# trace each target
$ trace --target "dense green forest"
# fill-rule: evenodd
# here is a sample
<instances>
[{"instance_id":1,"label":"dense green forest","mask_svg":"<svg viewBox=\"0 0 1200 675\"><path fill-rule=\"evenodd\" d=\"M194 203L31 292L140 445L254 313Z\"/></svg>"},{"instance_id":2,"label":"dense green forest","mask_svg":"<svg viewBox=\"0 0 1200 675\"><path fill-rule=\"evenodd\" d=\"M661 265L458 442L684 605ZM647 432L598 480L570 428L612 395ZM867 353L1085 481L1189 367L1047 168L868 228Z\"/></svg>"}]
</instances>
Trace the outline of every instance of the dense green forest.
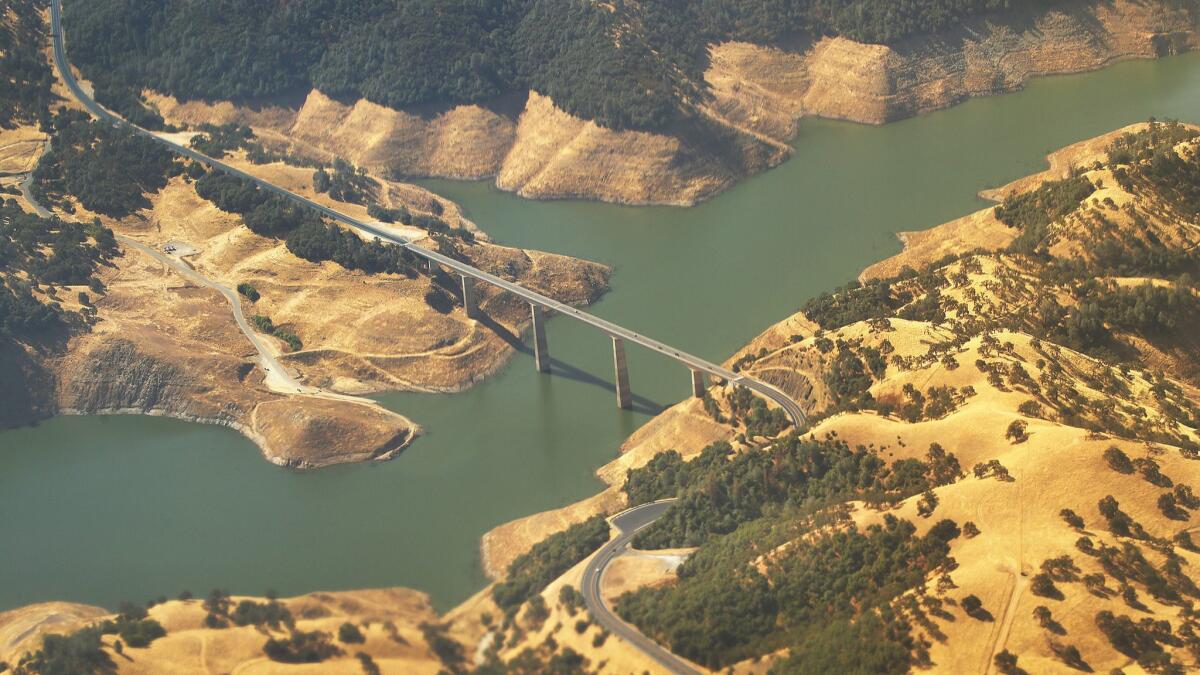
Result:
<instances>
[{"instance_id":1,"label":"dense green forest","mask_svg":"<svg viewBox=\"0 0 1200 675\"><path fill-rule=\"evenodd\" d=\"M948 28L963 17L988 11L1053 4L1056 0L652 0L604 4L581 0L299 0L232 3L221 0L67 0L65 17L73 61L96 86L98 99L145 125L162 125L156 113L137 104L141 89L147 87L185 98L233 99L294 94L313 87L338 98L365 98L390 107L481 102L532 88L550 96L566 111L612 128L662 128L705 96L703 79L709 44L730 38L770 44L792 34L841 35L865 42L894 42L910 35Z\"/></svg>"},{"instance_id":2,"label":"dense green forest","mask_svg":"<svg viewBox=\"0 0 1200 675\"><path fill-rule=\"evenodd\" d=\"M751 522L701 548L679 568L679 582L671 586L647 587L619 598L617 613L681 655L714 669L790 646L794 654L775 668L784 673L904 673L923 658L923 647L911 637L907 622L895 615L889 604L905 591L921 584L927 575L949 564L949 542L960 534L957 525L946 519L934 525L926 536L916 536L914 524L886 515L883 523L859 531L851 527L807 537L811 522L787 511Z\"/></svg>"},{"instance_id":3,"label":"dense green forest","mask_svg":"<svg viewBox=\"0 0 1200 675\"><path fill-rule=\"evenodd\" d=\"M289 250L300 258L314 262L331 260L344 267L373 273L384 272L416 276L415 257L404 248L376 240L366 242L354 234L335 225L326 224L316 212L261 189L251 181L213 170L204 173L195 183L197 195L212 202L221 210L241 215L247 227L256 234L284 239Z\"/></svg>"},{"instance_id":4,"label":"dense green forest","mask_svg":"<svg viewBox=\"0 0 1200 675\"><path fill-rule=\"evenodd\" d=\"M63 198L72 194L89 211L116 218L124 217L150 205L145 194L160 191L181 168L172 155L160 144L124 128L115 128L108 124L93 121L82 111L63 109L56 114L51 123L54 135L53 149L42 156L34 172L34 195L43 203L57 205L70 212L74 208Z\"/></svg>"},{"instance_id":5,"label":"dense green forest","mask_svg":"<svg viewBox=\"0 0 1200 675\"><path fill-rule=\"evenodd\" d=\"M900 460L890 465L871 451L839 442L806 440L794 433L754 451L735 453L727 443L715 443L687 463L676 452L661 453L645 466L628 472L624 489L631 505L675 496L679 500L667 513L635 538L635 546L645 549L702 546L679 570L679 583L670 587L648 587L620 598L618 613L677 652L713 669L789 646L795 655L779 667L784 672L905 672L922 651L909 637L907 623L893 614L889 602L947 562L948 542L960 533L950 520L938 524L924 537L916 536L913 524L887 516L884 523L861 532L841 525L811 539L804 535L841 520L837 505L856 498L875 505L900 500L953 481L963 474L956 458L937 445L931 446L924 460Z\"/></svg>"},{"instance_id":6,"label":"dense green forest","mask_svg":"<svg viewBox=\"0 0 1200 675\"><path fill-rule=\"evenodd\" d=\"M530 551L518 557L510 564L504 581L497 584L493 589L492 594L498 606L507 611L515 610L524 602L544 589L548 584L603 545L609 538L609 525L603 517L596 516L549 537L535 545Z\"/></svg>"},{"instance_id":7,"label":"dense green forest","mask_svg":"<svg viewBox=\"0 0 1200 675\"><path fill-rule=\"evenodd\" d=\"M33 296L34 286L90 285L94 290L102 288L94 275L96 268L117 253L117 244L111 231L98 225L83 225L54 218L44 219L25 213L12 201L4 201L0 206L0 338L32 339L46 331L62 326L68 318L57 304L46 304Z\"/></svg>"},{"instance_id":8,"label":"dense green forest","mask_svg":"<svg viewBox=\"0 0 1200 675\"><path fill-rule=\"evenodd\" d=\"M958 460L938 446L931 447L925 461L901 460L891 465L864 448L851 449L843 443L808 441L793 433L758 452L735 453L726 442L708 446L693 460L685 463L676 451L661 453L643 468L628 472L624 489L632 505L678 496L678 504L634 539L637 546L650 549L696 546L734 531L741 525L784 507L809 511L858 498L874 503L900 500L956 479L961 474Z\"/></svg>"},{"instance_id":9,"label":"dense green forest","mask_svg":"<svg viewBox=\"0 0 1200 675\"><path fill-rule=\"evenodd\" d=\"M42 51L48 34L47 27L39 12L39 3L32 0L11 0L3 4L8 14L0 25L0 73L5 74L0 79L0 128L10 128L18 125L47 121L49 105L53 97L51 90L53 75Z\"/></svg>"}]
</instances>

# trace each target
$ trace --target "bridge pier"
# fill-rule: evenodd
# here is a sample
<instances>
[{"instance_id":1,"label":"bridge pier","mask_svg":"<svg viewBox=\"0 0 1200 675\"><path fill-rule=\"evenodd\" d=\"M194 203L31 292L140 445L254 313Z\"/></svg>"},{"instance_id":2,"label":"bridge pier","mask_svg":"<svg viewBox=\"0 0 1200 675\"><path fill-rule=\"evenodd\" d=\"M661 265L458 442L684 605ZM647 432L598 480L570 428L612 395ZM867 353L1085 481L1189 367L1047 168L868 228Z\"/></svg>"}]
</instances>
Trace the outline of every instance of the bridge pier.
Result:
<instances>
[{"instance_id":1,"label":"bridge pier","mask_svg":"<svg viewBox=\"0 0 1200 675\"><path fill-rule=\"evenodd\" d=\"M693 396L697 398L703 398L706 391L705 373L699 370L691 369L691 384Z\"/></svg>"},{"instance_id":2,"label":"bridge pier","mask_svg":"<svg viewBox=\"0 0 1200 675\"><path fill-rule=\"evenodd\" d=\"M474 278L465 275L461 275L462 283L462 296L464 308L468 318L476 318L478 314L478 308L474 285Z\"/></svg>"},{"instance_id":3,"label":"bridge pier","mask_svg":"<svg viewBox=\"0 0 1200 675\"><path fill-rule=\"evenodd\" d=\"M622 409L629 409L633 406L623 339L612 336L613 345L615 374L615 383L618 407Z\"/></svg>"},{"instance_id":4,"label":"bridge pier","mask_svg":"<svg viewBox=\"0 0 1200 675\"><path fill-rule=\"evenodd\" d=\"M530 303L532 319L535 365L539 372L546 373L550 371L550 360L544 323L544 315L542 307L534 303Z\"/></svg>"},{"instance_id":5,"label":"bridge pier","mask_svg":"<svg viewBox=\"0 0 1200 675\"><path fill-rule=\"evenodd\" d=\"M441 269L438 263L432 259L427 259L427 269L430 275L434 275Z\"/></svg>"}]
</instances>

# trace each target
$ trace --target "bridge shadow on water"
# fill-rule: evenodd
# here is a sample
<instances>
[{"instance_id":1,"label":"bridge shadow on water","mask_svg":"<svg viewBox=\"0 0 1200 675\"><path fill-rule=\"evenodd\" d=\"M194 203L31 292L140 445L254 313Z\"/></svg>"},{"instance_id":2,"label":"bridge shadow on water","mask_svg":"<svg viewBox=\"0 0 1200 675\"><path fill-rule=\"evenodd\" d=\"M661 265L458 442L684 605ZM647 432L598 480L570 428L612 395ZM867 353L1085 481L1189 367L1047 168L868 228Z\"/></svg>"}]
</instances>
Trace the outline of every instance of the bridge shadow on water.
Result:
<instances>
[{"instance_id":1,"label":"bridge shadow on water","mask_svg":"<svg viewBox=\"0 0 1200 675\"><path fill-rule=\"evenodd\" d=\"M549 376L560 377L605 389L615 394L616 387L614 382L579 368L571 364L551 356ZM476 320L494 333L521 354L533 356L533 348L525 343L521 337L482 312ZM631 396L632 411L653 416L663 411L667 406L634 392Z\"/></svg>"}]
</instances>

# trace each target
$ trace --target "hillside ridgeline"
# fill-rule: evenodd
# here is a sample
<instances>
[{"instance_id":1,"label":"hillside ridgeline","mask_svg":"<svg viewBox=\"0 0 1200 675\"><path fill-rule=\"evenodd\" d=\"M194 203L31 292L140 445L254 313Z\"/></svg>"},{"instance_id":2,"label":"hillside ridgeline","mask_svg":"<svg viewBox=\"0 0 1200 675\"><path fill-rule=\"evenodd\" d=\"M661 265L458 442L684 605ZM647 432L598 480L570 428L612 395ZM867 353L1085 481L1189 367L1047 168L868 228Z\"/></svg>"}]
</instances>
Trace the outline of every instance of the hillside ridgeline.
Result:
<instances>
[{"instance_id":1,"label":"hillside ridgeline","mask_svg":"<svg viewBox=\"0 0 1200 675\"><path fill-rule=\"evenodd\" d=\"M748 27L699 31L712 39L677 72L687 73L688 86L671 86L670 92L698 92L682 101L638 103L636 94L610 82L638 72L626 63L605 71L603 88L573 79L571 87L521 80L495 98L443 99L410 103L304 80L298 90L246 103L229 103L229 93L195 92L149 74L126 73L121 87L137 86L142 100L171 125L250 124L270 145L328 162L338 156L382 174L494 179L500 188L531 198L590 198L623 203L694 204L788 158L799 119L815 116L878 124L952 105L969 97L1013 91L1034 76L1092 70L1128 58L1152 58L1193 49L1197 42L1195 18L1190 8L1171 1L1020 3L1000 13L948 13L957 23L919 20L897 33L851 28L785 34ZM95 76L125 53L94 57L74 47L72 54L85 75ZM607 120L608 112L661 110L647 114L653 123ZM589 61L579 69L600 68L605 63ZM667 90L652 89L646 96L666 96ZM277 90L256 88L257 96Z\"/></svg>"}]
</instances>

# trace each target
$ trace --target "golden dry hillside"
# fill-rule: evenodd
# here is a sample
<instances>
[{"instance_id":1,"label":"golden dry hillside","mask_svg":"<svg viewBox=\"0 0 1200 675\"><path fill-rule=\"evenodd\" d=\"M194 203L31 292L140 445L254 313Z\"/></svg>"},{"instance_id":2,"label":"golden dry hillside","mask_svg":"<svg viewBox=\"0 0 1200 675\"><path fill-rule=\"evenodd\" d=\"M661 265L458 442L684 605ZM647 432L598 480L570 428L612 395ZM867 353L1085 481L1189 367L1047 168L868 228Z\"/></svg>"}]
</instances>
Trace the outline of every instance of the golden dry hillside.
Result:
<instances>
[{"instance_id":1,"label":"golden dry hillside","mask_svg":"<svg viewBox=\"0 0 1200 675\"><path fill-rule=\"evenodd\" d=\"M1051 155L1051 170L993 192L1002 204L926 232L905 234L906 251L867 270L861 282L812 300L801 312L770 329L729 360L732 367L773 383L806 402L814 425L800 436L782 429L777 418L725 385L669 409L628 440L621 457L598 472L612 487L593 499L501 526L484 537L485 566L504 586L527 576L543 540L559 545L584 535L590 517L653 499L678 495L678 504L634 541L639 548L669 552L618 559L610 568L605 592L622 616L675 652L713 670L792 672L1180 672L1197 668L1200 646L1192 605L1200 596L1194 510L1200 507L1200 397L1195 340L1200 301L1196 291L1200 130L1171 122L1131 126ZM577 565L514 615L506 654L549 637L621 672L639 668L613 647L581 645L562 586L580 583Z\"/></svg>"},{"instance_id":2,"label":"golden dry hillside","mask_svg":"<svg viewBox=\"0 0 1200 675\"><path fill-rule=\"evenodd\" d=\"M154 603L148 611L130 607L115 615L99 608L61 603L36 605L0 614L0 636L9 638L0 647L0 660L21 671L21 659L27 655L36 669L39 640L45 633L70 635L69 640L100 646L93 657L101 672L142 673L266 673L283 672L360 673L373 664L377 672L438 673L441 666L432 646L443 633L425 595L404 589L377 590L311 594L283 600L221 596ZM144 646L138 646L137 625L157 625L166 633ZM320 662L305 662L308 653L322 653ZM274 640L274 659L267 657L265 645ZM103 635L91 632L86 626L105 626Z\"/></svg>"},{"instance_id":3,"label":"golden dry hillside","mask_svg":"<svg viewBox=\"0 0 1200 675\"><path fill-rule=\"evenodd\" d=\"M798 122L805 117L821 117L879 124L956 104L966 99L1017 90L1035 76L1092 70L1129 58L1153 58L1196 48L1196 17L1174 2L1117 0L1103 3L1071 2L1020 8L963 19L960 24L937 33L911 36L891 45L862 43L843 37L804 37L768 45L732 40L711 44L702 80L711 95L692 117L652 131L615 130L573 115L544 91L508 95L485 103L394 109L368 100L340 101L314 88L300 101L269 100L241 106L225 101L184 100L147 89L141 96L169 122L177 125L242 124L252 126L267 145L327 162L338 156L380 172L479 179L493 177L498 187L531 198L591 198L620 203L693 205L789 158Z\"/></svg>"}]
</instances>

